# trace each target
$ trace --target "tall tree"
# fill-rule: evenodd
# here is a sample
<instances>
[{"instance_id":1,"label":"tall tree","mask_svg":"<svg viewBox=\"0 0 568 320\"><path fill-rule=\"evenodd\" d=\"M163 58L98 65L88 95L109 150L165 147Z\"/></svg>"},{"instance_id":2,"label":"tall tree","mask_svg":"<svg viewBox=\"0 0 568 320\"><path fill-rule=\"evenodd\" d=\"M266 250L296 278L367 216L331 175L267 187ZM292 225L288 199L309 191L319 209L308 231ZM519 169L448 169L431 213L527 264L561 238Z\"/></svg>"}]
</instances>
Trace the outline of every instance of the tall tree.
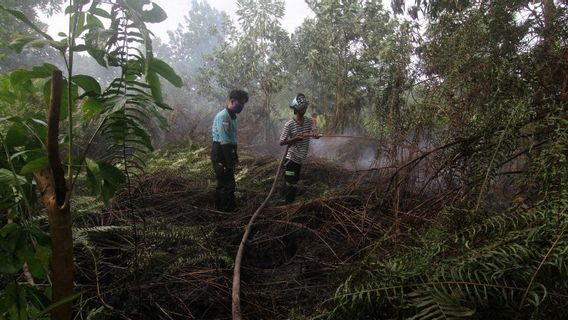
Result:
<instances>
[{"instance_id":1,"label":"tall tree","mask_svg":"<svg viewBox=\"0 0 568 320\"><path fill-rule=\"evenodd\" d=\"M289 45L289 37L279 23L284 13L284 1L280 0L263 1L255 0L239 0L237 14L242 30L233 30L227 42L216 52L210 69L205 71L209 78L214 80L224 92L236 87L246 88L253 96L256 91L261 93L261 102L253 101L249 102L251 112L243 114L244 118L264 129L263 141L266 142L273 138L271 120L272 107L274 96L281 90L287 74L284 65L284 61Z\"/></svg>"},{"instance_id":2,"label":"tall tree","mask_svg":"<svg viewBox=\"0 0 568 320\"><path fill-rule=\"evenodd\" d=\"M284 57L282 51L284 51L289 42L288 35L281 26L280 21L284 14L285 5L283 0L262 1L258 0L237 0L238 8L237 12L243 33L237 45L237 49L242 57L248 57L244 62L243 71L249 73L254 85L262 94L260 115L264 123L264 142L269 143L273 138L271 122L272 106L274 95L281 90L286 76L286 71L283 67Z\"/></svg>"},{"instance_id":3,"label":"tall tree","mask_svg":"<svg viewBox=\"0 0 568 320\"><path fill-rule=\"evenodd\" d=\"M410 29L408 25L397 22L384 10L379 2L371 1L356 1L319 0L307 2L317 15L312 19L305 21L297 35L298 42L305 47L303 51L306 63L312 75L320 84L321 106L326 115L329 130L343 133L351 124L358 128L363 127L358 116L362 110L372 111L373 108L381 109L386 107L387 101L390 106L390 117L393 124L398 123L396 116L402 103L401 95L407 90L404 86L407 82L408 69L412 48L408 33Z\"/></svg>"}]
</instances>

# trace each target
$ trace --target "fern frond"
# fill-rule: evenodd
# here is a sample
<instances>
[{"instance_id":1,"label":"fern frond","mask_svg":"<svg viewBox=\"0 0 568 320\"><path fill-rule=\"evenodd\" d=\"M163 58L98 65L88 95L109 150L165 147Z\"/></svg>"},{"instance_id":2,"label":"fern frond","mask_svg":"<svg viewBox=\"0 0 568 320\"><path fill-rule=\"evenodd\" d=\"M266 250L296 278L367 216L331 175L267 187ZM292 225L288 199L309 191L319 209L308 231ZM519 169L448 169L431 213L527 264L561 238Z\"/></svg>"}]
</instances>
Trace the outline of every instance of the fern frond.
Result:
<instances>
[{"instance_id":1,"label":"fern frond","mask_svg":"<svg viewBox=\"0 0 568 320\"><path fill-rule=\"evenodd\" d=\"M145 232L147 237L152 239L153 244L162 245L166 243L173 244L178 243L182 243L185 245L194 245L203 247L206 246L208 239L212 234L204 230L200 227L174 226L171 226L167 228L155 227L148 227Z\"/></svg>"},{"instance_id":2,"label":"fern frond","mask_svg":"<svg viewBox=\"0 0 568 320\"><path fill-rule=\"evenodd\" d=\"M431 291L427 289L419 289L407 295L409 305L416 310L416 314L408 319L411 320L438 319L460 319L472 316L475 312L475 310L462 305L462 302L454 296L437 291Z\"/></svg>"},{"instance_id":3,"label":"fern frond","mask_svg":"<svg viewBox=\"0 0 568 320\"><path fill-rule=\"evenodd\" d=\"M442 252L450 248L456 250L453 258L442 257L431 250L431 244L427 241L404 254L393 257L375 265L372 271L356 273L348 278L338 289L334 297L326 303L335 306L328 313L329 317L339 319L356 315L367 316L375 314L377 308L393 307L389 314L402 313L404 318L425 319L467 318L476 315L483 318L485 313L497 309L502 315L508 314L512 317L521 310L536 312L545 306L559 312L566 303L568 289L566 282L558 280L568 278L567 259L568 236L560 232L568 222L552 220L534 222L552 216L544 210L535 210L517 219L490 218L488 222L465 231L475 233L478 237L485 232L487 239L483 239L474 247L467 247L468 243L462 243L463 248L442 247ZM502 225L503 221L517 221L518 225ZM400 267L404 261L410 261L406 266ZM424 264L429 264L430 268L424 268Z\"/></svg>"},{"instance_id":4,"label":"fern frond","mask_svg":"<svg viewBox=\"0 0 568 320\"><path fill-rule=\"evenodd\" d=\"M513 211L487 219L481 223L470 226L455 236L455 241L465 243L481 237L486 237L491 234L491 236L497 236L502 234L532 226L540 225L545 221L550 218L550 214L540 208L534 208L531 210L524 212Z\"/></svg>"}]
</instances>

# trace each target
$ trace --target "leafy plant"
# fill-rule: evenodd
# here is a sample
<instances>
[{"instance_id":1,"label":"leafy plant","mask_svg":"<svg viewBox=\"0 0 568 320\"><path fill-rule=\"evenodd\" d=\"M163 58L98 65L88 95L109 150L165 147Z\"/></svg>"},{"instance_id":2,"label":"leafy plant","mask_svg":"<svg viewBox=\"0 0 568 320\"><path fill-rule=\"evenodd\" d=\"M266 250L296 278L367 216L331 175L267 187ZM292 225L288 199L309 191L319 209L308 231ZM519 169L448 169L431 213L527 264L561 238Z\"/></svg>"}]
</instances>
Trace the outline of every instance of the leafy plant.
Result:
<instances>
[{"instance_id":1,"label":"leafy plant","mask_svg":"<svg viewBox=\"0 0 568 320\"><path fill-rule=\"evenodd\" d=\"M65 11L69 17L69 34L60 33L61 39L55 40L21 12L1 5L0 9L34 29L38 36L17 35L10 46L18 52L31 48L50 46L60 53L66 65L66 79L58 80L56 66L48 64L28 70L19 69L12 72L9 77L11 88L5 85L4 102L13 102L22 97L14 93L29 91L43 82L44 101L51 105L49 123L31 118L8 117L1 133L3 148L2 167L3 179L0 191L7 194L6 206L13 210L18 223L29 223L22 214L23 209L29 213L37 210L29 205L35 197L34 192L27 192L17 181L31 181L32 174L41 191L44 204L48 210L50 231L53 238L52 278L54 286L53 301L63 301L53 309L53 315L62 319L71 317L69 298L73 285L70 210L69 203L79 168L85 168L90 185L107 202L122 183L128 181L144 166L139 154L152 149L151 140L145 126L152 121L164 122L157 110L166 108L161 95L160 77L180 87L182 81L166 63L153 57L150 33L145 24L163 21L166 17L165 12L157 5L148 1L118 1L108 6L98 1L71 1ZM74 74L74 54L84 51L102 66L120 68L122 74L104 90L91 75ZM98 120L99 124L82 155L77 157L74 153L78 133L74 130L79 105L85 116L82 121ZM110 162L86 158L89 147L97 134L106 137L112 143L108 151ZM60 162L58 150L60 139L66 143L66 175ZM37 262L23 249L13 253L17 258L24 252L35 273ZM66 120L67 133L62 135L58 129L59 120ZM22 259L4 266L13 269ZM35 246L36 252L45 252L42 246ZM58 203L51 203L51 193ZM8 223L9 229L17 228ZM11 172L13 179L6 178Z\"/></svg>"}]
</instances>

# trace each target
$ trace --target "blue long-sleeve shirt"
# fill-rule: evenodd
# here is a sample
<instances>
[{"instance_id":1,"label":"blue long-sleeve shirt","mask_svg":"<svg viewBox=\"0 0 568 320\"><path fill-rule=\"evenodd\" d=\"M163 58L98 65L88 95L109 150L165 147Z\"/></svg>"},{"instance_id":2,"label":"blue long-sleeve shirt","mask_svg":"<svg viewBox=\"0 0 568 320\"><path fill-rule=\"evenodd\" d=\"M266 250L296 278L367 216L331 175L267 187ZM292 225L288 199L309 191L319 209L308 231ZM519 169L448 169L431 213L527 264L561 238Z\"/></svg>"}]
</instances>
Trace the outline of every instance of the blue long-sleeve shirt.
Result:
<instances>
[{"instance_id":1,"label":"blue long-sleeve shirt","mask_svg":"<svg viewBox=\"0 0 568 320\"><path fill-rule=\"evenodd\" d=\"M230 168L234 168L237 161L238 163L237 144L237 127L236 114L228 109L223 109L214 117L212 128L212 135L213 143L211 157L212 161L216 163L221 163Z\"/></svg>"},{"instance_id":2,"label":"blue long-sleeve shirt","mask_svg":"<svg viewBox=\"0 0 568 320\"><path fill-rule=\"evenodd\" d=\"M213 121L212 130L212 137L214 142L218 142L222 145L227 144L237 144L237 125L236 116L232 117L229 113L228 109L223 109L216 115Z\"/></svg>"}]
</instances>

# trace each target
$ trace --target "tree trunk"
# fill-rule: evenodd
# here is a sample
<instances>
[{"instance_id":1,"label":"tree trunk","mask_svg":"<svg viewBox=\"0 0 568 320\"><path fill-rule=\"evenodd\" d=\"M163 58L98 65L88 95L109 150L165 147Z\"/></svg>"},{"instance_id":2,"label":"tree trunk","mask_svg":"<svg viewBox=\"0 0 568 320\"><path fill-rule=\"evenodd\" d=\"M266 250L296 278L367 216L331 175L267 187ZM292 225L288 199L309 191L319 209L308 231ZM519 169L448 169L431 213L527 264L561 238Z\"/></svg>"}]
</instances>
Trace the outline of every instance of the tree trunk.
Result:
<instances>
[{"instance_id":1,"label":"tree trunk","mask_svg":"<svg viewBox=\"0 0 568 320\"><path fill-rule=\"evenodd\" d=\"M52 243L51 270L50 274L53 288L52 302L56 303L72 295L74 286L73 281L74 270L73 257L73 247L71 221L69 202L69 195L66 187L63 167L60 159L58 146L59 124L59 116L62 88L62 76L61 71L54 71L52 77L51 98L48 119L48 129L47 146L50 168L34 172L34 178L41 193L42 201L47 210L49 227ZM53 309L50 318L58 320L68 320L72 318L72 302L68 301Z\"/></svg>"},{"instance_id":2,"label":"tree trunk","mask_svg":"<svg viewBox=\"0 0 568 320\"><path fill-rule=\"evenodd\" d=\"M546 66L542 72L542 75L546 94L553 94L555 90L555 83L554 78L556 71L556 66L560 64L556 59L556 50L555 45L557 38L557 33L555 29L556 21L555 16L556 8L553 0L543 0L543 16L544 20L543 37L543 43L545 54L545 62Z\"/></svg>"},{"instance_id":3,"label":"tree trunk","mask_svg":"<svg viewBox=\"0 0 568 320\"><path fill-rule=\"evenodd\" d=\"M270 94L270 90L267 88L265 88L264 93L264 98L265 120L265 125L264 142L267 146L270 142L271 138L271 123L270 119L271 115L270 105L271 99Z\"/></svg>"},{"instance_id":4,"label":"tree trunk","mask_svg":"<svg viewBox=\"0 0 568 320\"><path fill-rule=\"evenodd\" d=\"M334 132L339 134L344 132L344 107L343 102L344 104L343 93L343 73L341 67L341 62L339 61L337 65L336 71L335 106L335 115Z\"/></svg>"},{"instance_id":5,"label":"tree trunk","mask_svg":"<svg viewBox=\"0 0 568 320\"><path fill-rule=\"evenodd\" d=\"M565 103L568 102L568 48L564 48L564 61L562 69L563 69L563 81L561 97L561 102Z\"/></svg>"}]
</instances>

